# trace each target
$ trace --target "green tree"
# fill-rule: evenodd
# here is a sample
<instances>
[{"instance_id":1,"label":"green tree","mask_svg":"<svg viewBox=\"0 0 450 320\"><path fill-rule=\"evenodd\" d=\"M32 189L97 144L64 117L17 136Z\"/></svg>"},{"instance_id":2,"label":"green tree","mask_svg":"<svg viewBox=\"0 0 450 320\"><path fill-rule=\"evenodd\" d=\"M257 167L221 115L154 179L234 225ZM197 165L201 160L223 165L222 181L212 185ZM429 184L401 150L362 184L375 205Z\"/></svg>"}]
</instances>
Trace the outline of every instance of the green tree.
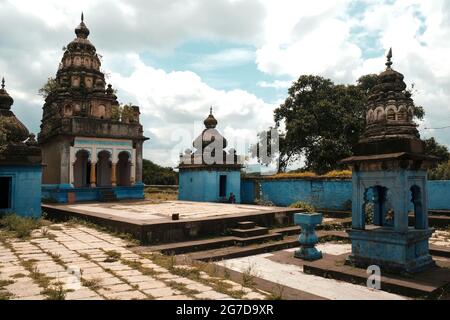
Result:
<instances>
[{"instance_id":1,"label":"green tree","mask_svg":"<svg viewBox=\"0 0 450 320\"><path fill-rule=\"evenodd\" d=\"M444 145L439 144L433 137L428 139L424 140L425 144L425 153L428 155L434 156L439 158L439 163L447 163L450 159L450 154L448 148Z\"/></svg>"},{"instance_id":2,"label":"green tree","mask_svg":"<svg viewBox=\"0 0 450 320\"><path fill-rule=\"evenodd\" d=\"M178 173L173 170L173 168L160 166L147 159L143 159L143 180L144 184L149 185L178 185Z\"/></svg>"},{"instance_id":3,"label":"green tree","mask_svg":"<svg viewBox=\"0 0 450 320\"><path fill-rule=\"evenodd\" d=\"M42 96L44 99L48 97L51 93L55 92L59 87L59 85L56 80L56 79L53 78L51 76L47 81L43 86L43 87L38 90L38 94Z\"/></svg>"},{"instance_id":4,"label":"green tree","mask_svg":"<svg viewBox=\"0 0 450 320\"><path fill-rule=\"evenodd\" d=\"M344 165L340 164L339 160L351 156L354 148L360 137L365 127L366 103L370 90L378 81L377 75L371 74L360 77L355 85L334 84L331 80L319 76L307 75L300 76L298 80L289 88L287 100L274 111L274 119L278 129L283 122L285 126L285 132L280 132L280 171L284 171L288 165L303 155L305 162L305 169L321 174L334 170L345 169ZM423 119L425 110L420 106L416 106L415 115L416 119ZM407 91L413 94L414 86ZM260 136L258 144L262 143Z\"/></svg>"}]
</instances>

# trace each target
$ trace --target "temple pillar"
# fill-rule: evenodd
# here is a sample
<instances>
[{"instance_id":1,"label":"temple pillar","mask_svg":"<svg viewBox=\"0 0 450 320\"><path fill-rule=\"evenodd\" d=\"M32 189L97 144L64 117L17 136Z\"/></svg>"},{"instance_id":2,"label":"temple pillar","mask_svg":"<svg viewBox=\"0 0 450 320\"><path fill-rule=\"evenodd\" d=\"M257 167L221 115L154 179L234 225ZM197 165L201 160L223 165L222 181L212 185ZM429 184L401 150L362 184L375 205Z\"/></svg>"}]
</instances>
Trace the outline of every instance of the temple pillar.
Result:
<instances>
[{"instance_id":1,"label":"temple pillar","mask_svg":"<svg viewBox=\"0 0 450 320\"><path fill-rule=\"evenodd\" d=\"M132 184L136 183L141 184L142 182L142 175L143 153L142 155L143 149L143 142L139 140L136 144L135 155L134 160L135 158L135 164L134 169L132 166L132 178L134 172L134 181L132 181Z\"/></svg>"},{"instance_id":2,"label":"temple pillar","mask_svg":"<svg viewBox=\"0 0 450 320\"><path fill-rule=\"evenodd\" d=\"M91 165L90 177L91 187L94 188L96 187L96 163L94 162L92 162Z\"/></svg>"},{"instance_id":3,"label":"temple pillar","mask_svg":"<svg viewBox=\"0 0 450 320\"><path fill-rule=\"evenodd\" d=\"M111 182L113 187L117 186L117 163L112 163L111 174Z\"/></svg>"}]
</instances>

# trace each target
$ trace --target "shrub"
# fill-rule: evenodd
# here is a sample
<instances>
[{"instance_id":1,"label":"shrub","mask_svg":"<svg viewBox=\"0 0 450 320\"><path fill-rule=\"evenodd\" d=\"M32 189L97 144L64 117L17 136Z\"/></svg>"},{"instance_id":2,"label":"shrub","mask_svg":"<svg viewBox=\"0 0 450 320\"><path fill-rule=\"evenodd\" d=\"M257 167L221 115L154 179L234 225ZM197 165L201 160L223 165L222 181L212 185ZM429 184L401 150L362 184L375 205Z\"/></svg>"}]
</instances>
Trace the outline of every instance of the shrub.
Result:
<instances>
[{"instance_id":1,"label":"shrub","mask_svg":"<svg viewBox=\"0 0 450 320\"><path fill-rule=\"evenodd\" d=\"M21 217L15 214L7 214L0 217L0 227L4 228L8 230L16 233L17 237L22 238L29 237L32 231L41 227L42 224L40 219L36 219L27 217Z\"/></svg>"},{"instance_id":2,"label":"shrub","mask_svg":"<svg viewBox=\"0 0 450 320\"><path fill-rule=\"evenodd\" d=\"M434 169L428 172L428 178L431 180L450 180L450 161L438 165L435 169Z\"/></svg>"},{"instance_id":3,"label":"shrub","mask_svg":"<svg viewBox=\"0 0 450 320\"><path fill-rule=\"evenodd\" d=\"M316 210L314 206L306 202L302 201L298 201L290 205L290 208L298 208L306 210L306 213L314 213Z\"/></svg>"}]
</instances>

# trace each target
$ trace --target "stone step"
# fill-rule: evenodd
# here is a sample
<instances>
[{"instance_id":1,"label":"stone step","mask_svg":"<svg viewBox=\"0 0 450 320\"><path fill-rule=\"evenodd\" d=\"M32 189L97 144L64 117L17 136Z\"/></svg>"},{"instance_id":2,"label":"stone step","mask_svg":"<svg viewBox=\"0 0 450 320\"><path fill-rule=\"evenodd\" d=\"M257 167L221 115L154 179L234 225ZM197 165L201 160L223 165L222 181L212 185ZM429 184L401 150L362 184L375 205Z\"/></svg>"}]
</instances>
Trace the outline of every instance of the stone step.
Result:
<instances>
[{"instance_id":1,"label":"stone step","mask_svg":"<svg viewBox=\"0 0 450 320\"><path fill-rule=\"evenodd\" d=\"M297 247L299 246L298 235L293 235L291 236L287 236L281 240L254 244L247 246L235 246L218 249L195 252L189 255L191 259L203 261L218 261L226 259L230 259L244 257L259 254L282 250ZM318 231L317 234L319 240L343 240L348 239L348 235L342 231ZM278 228L273 230L279 230Z\"/></svg>"},{"instance_id":2,"label":"stone step","mask_svg":"<svg viewBox=\"0 0 450 320\"><path fill-rule=\"evenodd\" d=\"M251 237L245 238L237 238L236 243L236 245L241 246L247 246L253 244L257 244L272 241L278 241L283 239L283 235L278 233L271 233L273 234L269 234Z\"/></svg>"},{"instance_id":3,"label":"stone step","mask_svg":"<svg viewBox=\"0 0 450 320\"><path fill-rule=\"evenodd\" d=\"M152 246L150 249L155 252L159 251L164 254L170 255L171 254L182 254L201 251L221 248L225 247L234 246L235 242L235 237L220 237L222 238L217 238L202 240L192 241L177 243L168 244L156 246Z\"/></svg>"},{"instance_id":4,"label":"stone step","mask_svg":"<svg viewBox=\"0 0 450 320\"><path fill-rule=\"evenodd\" d=\"M231 229L231 234L236 237L241 238L246 238L260 236L268 234L268 229L264 227L255 227L251 229Z\"/></svg>"},{"instance_id":5,"label":"stone step","mask_svg":"<svg viewBox=\"0 0 450 320\"><path fill-rule=\"evenodd\" d=\"M445 216L450 217L450 210L429 210L429 216L435 215L438 216Z\"/></svg>"},{"instance_id":6,"label":"stone step","mask_svg":"<svg viewBox=\"0 0 450 320\"><path fill-rule=\"evenodd\" d=\"M429 215L428 220L430 228L431 227L438 227L440 228L450 226L450 216L440 215ZM409 215L409 225L412 226L414 225L414 215Z\"/></svg>"},{"instance_id":7,"label":"stone step","mask_svg":"<svg viewBox=\"0 0 450 320\"><path fill-rule=\"evenodd\" d=\"M256 223L252 221L242 221L237 223L237 229L248 230L248 229L252 229L256 227Z\"/></svg>"}]
</instances>

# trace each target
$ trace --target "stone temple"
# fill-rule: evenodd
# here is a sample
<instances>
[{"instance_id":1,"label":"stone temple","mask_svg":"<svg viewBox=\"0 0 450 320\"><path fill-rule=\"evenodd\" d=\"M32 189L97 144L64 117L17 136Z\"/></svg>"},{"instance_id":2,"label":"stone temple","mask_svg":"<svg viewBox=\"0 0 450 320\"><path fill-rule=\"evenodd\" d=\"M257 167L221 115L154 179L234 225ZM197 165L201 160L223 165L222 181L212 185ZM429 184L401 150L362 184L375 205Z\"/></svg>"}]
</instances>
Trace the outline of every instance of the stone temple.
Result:
<instances>
[{"instance_id":1,"label":"stone temple","mask_svg":"<svg viewBox=\"0 0 450 320\"><path fill-rule=\"evenodd\" d=\"M8 93L5 88L5 82L3 78L0 93L0 134L4 134L3 138L6 143L2 143L0 138L0 213L15 213L21 216L40 217L41 213L41 176L42 172L41 157L41 151L37 145L34 135L29 133L28 129L24 125L14 114L11 110L14 100Z\"/></svg>"},{"instance_id":2,"label":"stone temple","mask_svg":"<svg viewBox=\"0 0 450 320\"><path fill-rule=\"evenodd\" d=\"M343 161L353 166L352 178L352 228L348 231L352 244L352 253L348 261L358 266L379 265L383 270L413 273L421 271L434 264L429 251L428 241L434 231L428 227L427 170L432 167L437 159L424 154L425 144L420 138L416 125L413 120L414 112L414 104L410 94L405 89L404 76L392 68L392 51L389 51L386 70L378 76L378 82L371 91L368 99L365 131L357 146L354 156ZM414 224L409 225L409 212L414 212Z\"/></svg>"},{"instance_id":3,"label":"stone temple","mask_svg":"<svg viewBox=\"0 0 450 320\"><path fill-rule=\"evenodd\" d=\"M211 107L210 114L204 121L205 128L199 136L193 141L194 153L188 148L185 153L180 155L179 174L179 200L199 201L208 202L230 202L241 203L241 165L234 149L226 150L228 142L220 133L216 128L218 122L213 115Z\"/></svg>"},{"instance_id":4,"label":"stone temple","mask_svg":"<svg viewBox=\"0 0 450 320\"><path fill-rule=\"evenodd\" d=\"M148 139L143 136L143 129L139 117L139 106L120 106L115 91L110 84L106 85L104 73L100 69L101 61L95 47L88 38L90 32L85 23L82 15L80 24L75 30L76 38L66 46L55 80L52 84L44 104L42 121L38 141L42 151L44 169L43 174L43 198L49 201L64 203L69 202L134 198L143 198L142 169L143 142Z\"/></svg>"}]
</instances>

